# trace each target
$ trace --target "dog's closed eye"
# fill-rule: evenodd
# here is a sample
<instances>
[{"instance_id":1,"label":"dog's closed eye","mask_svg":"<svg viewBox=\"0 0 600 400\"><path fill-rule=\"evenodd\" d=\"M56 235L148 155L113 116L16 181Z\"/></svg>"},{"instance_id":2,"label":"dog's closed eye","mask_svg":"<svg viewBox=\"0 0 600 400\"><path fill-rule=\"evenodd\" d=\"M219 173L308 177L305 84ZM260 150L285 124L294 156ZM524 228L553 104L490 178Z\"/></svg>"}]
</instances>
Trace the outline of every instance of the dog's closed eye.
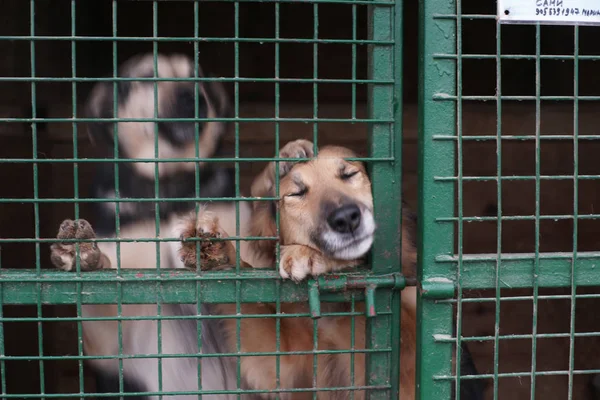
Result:
<instances>
[{"instance_id":1,"label":"dog's closed eye","mask_svg":"<svg viewBox=\"0 0 600 400\"><path fill-rule=\"evenodd\" d=\"M357 175L359 171L357 170L353 170L349 171L342 171L339 178L345 181L350 179L356 175Z\"/></svg>"},{"instance_id":2,"label":"dog's closed eye","mask_svg":"<svg viewBox=\"0 0 600 400\"><path fill-rule=\"evenodd\" d=\"M308 188L304 187L286 195L286 197L299 197L303 196L308 192Z\"/></svg>"}]
</instances>

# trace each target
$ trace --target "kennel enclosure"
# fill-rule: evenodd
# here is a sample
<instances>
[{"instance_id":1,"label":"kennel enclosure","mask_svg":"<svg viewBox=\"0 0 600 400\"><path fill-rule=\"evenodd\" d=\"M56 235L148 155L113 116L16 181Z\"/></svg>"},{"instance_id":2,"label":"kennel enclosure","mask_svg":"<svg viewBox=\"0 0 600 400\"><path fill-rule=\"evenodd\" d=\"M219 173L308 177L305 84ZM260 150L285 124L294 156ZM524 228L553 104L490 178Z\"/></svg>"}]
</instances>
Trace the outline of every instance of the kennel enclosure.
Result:
<instances>
[{"instance_id":1,"label":"kennel enclosure","mask_svg":"<svg viewBox=\"0 0 600 400\"><path fill-rule=\"evenodd\" d=\"M597 189L598 181L596 115L600 84L595 64L600 56L596 26L501 24L497 2L472 0L403 2L382 0L248 1L141 1L11 0L0 4L0 47L5 61L0 67L0 174L6 184L0 186L0 374L3 398L95 397L81 345L81 305L195 302L310 302L317 314L319 301L366 301L375 304L376 315L370 315L369 387L372 398L392 398L397 390L400 294L406 283L400 273L399 239L401 187L410 206L419 212L420 237L418 390L421 399L451 398L451 391L467 380L485 384L486 398L545 399L586 398L594 374L600 371L595 355L600 329L594 316L597 302ZM210 162L235 166L238 185L235 199L247 202L248 183L287 141L303 137L318 144L341 144L363 153L372 174L378 232L369 267L345 275L324 277L297 285L278 279L275 270L246 273L200 273L151 270L62 273L49 269L48 248L62 219L88 216L91 199L88 186L95 167L104 162L126 162L99 158L86 134L82 106L92 86L99 81L117 82L117 66L132 55L147 52L184 52L226 86L234 107L232 133L225 141L228 156ZM453 369L451 354L463 342L469 345L478 373L462 377ZM157 236L139 239L155 243L176 238Z\"/></svg>"}]
</instances>

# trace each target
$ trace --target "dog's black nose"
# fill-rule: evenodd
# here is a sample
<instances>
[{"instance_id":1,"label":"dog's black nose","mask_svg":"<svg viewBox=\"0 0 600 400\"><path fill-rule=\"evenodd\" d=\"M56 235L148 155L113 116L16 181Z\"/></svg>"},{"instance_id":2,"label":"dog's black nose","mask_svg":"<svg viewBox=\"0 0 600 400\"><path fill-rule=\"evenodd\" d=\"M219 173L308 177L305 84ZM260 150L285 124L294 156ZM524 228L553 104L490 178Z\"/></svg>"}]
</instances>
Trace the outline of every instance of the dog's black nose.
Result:
<instances>
[{"instance_id":1,"label":"dog's black nose","mask_svg":"<svg viewBox=\"0 0 600 400\"><path fill-rule=\"evenodd\" d=\"M327 220L330 227L335 231L341 233L349 233L355 231L359 227L361 220L361 212L358 206L354 205L345 205L333 211L329 216Z\"/></svg>"}]
</instances>

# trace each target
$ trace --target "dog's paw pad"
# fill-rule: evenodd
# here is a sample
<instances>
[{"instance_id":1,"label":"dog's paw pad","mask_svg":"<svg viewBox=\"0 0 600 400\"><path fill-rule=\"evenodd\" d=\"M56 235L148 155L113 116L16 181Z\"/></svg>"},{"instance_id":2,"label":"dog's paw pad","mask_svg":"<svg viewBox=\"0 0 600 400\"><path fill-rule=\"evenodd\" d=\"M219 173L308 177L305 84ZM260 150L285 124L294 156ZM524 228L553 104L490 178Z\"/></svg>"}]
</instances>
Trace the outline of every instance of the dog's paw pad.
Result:
<instances>
[{"instance_id":1,"label":"dog's paw pad","mask_svg":"<svg viewBox=\"0 0 600 400\"><path fill-rule=\"evenodd\" d=\"M101 253L96 244L91 242L84 242L65 241L56 243L51 246L51 261L56 268L67 271L75 269L77 262L77 243L79 246L79 262L81 270L91 270L101 268L100 261ZM61 223L57 236L59 240L80 239L85 240L95 238L95 233L89 223L85 220L71 220L67 219Z\"/></svg>"},{"instance_id":2,"label":"dog's paw pad","mask_svg":"<svg viewBox=\"0 0 600 400\"><path fill-rule=\"evenodd\" d=\"M217 241L213 239L222 239L226 235L220 228L217 216L210 212L205 211L199 213L187 222L180 237L182 242L180 252L180 256L183 263L186 268L195 270L198 265L198 259L197 254L199 249L200 255L200 265L201 269L214 269L218 267L230 263L227 246L232 245L226 241ZM194 238L201 240L189 240Z\"/></svg>"},{"instance_id":3,"label":"dog's paw pad","mask_svg":"<svg viewBox=\"0 0 600 400\"><path fill-rule=\"evenodd\" d=\"M68 219L63 221L59 227L59 230L57 236L58 239L71 239L75 238L77 228L76 227L76 223L72 220Z\"/></svg>"},{"instance_id":4,"label":"dog's paw pad","mask_svg":"<svg viewBox=\"0 0 600 400\"><path fill-rule=\"evenodd\" d=\"M76 231L76 238L83 239L92 239L96 237L95 233L90 223L87 221L83 219L78 219L80 220L75 221Z\"/></svg>"}]
</instances>

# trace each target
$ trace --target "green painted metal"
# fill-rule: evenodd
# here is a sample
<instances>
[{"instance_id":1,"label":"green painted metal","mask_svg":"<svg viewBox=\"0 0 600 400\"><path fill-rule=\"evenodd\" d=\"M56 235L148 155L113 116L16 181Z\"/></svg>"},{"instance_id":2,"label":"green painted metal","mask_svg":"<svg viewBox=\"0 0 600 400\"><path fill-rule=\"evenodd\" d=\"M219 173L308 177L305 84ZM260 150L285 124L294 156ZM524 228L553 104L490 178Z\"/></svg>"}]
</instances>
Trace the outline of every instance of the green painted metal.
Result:
<instances>
[{"instance_id":1,"label":"green painted metal","mask_svg":"<svg viewBox=\"0 0 600 400\"><path fill-rule=\"evenodd\" d=\"M438 222L438 217L454 217L455 182L435 179L439 177L455 177L456 145L454 141L435 140L436 135L456 136L456 104L453 100L434 99L438 97L456 96L456 58L440 58L438 54L456 54L456 18L446 17L456 13L456 3L452 1L433 1L419 0L419 141L419 175L418 281L446 281L450 278L455 278L455 269L451 263L439 263L436 259L441 255L454 256L454 234L452 224ZM436 341L436 337L452 337L452 304L426 298L420 289L417 301L418 311L417 334L417 398L421 400L438 399L450 399L452 380L433 380L435 376L452 376L451 360L454 343Z\"/></svg>"},{"instance_id":2,"label":"green painted metal","mask_svg":"<svg viewBox=\"0 0 600 400\"><path fill-rule=\"evenodd\" d=\"M449 279L443 278L434 278L430 279L426 279L420 282L420 293L423 298L432 299L446 299L453 298L455 293L455 283Z\"/></svg>"},{"instance_id":3,"label":"green painted metal","mask_svg":"<svg viewBox=\"0 0 600 400\"><path fill-rule=\"evenodd\" d=\"M401 38L402 16L402 2L397 0L386 5L372 6L369 10L369 38L376 41L396 41L395 47L375 44L370 44L369 77L376 80L395 81L395 86L373 83L369 85L369 116L376 119L395 120L397 124L383 123L370 124L370 141L371 157L392 157L393 161L369 164L370 174L373 184L374 206L377 223L380 229L376 232L372 254L372 270L376 273L387 273L400 272L401 244L399 240L401 229L401 166L402 76ZM398 398L399 394L398 380L400 307L399 295L391 291L371 291L367 289L367 338L367 348L397 347L389 354L379 353L367 355L367 385L391 385L389 390L367 393L368 399L381 399ZM392 315L386 315L381 312L392 311ZM379 332L389 332L393 335L383 335Z\"/></svg>"},{"instance_id":4,"label":"green painted metal","mask_svg":"<svg viewBox=\"0 0 600 400\"><path fill-rule=\"evenodd\" d=\"M122 304L153 303L160 299L162 303L194 303L200 298L207 303L227 303L278 302L308 302L312 292L322 301L348 301L353 297L364 299L365 289L370 288L383 292L390 290L398 291L404 287L404 280L399 273L376 275L366 271L361 271L322 276L317 279L297 284L290 281L280 281L278 274L274 271L244 271L238 274L234 272L208 272L198 275L192 272L173 270L162 270L158 273L152 270L101 271L77 275L56 271L47 271L39 274L33 271L4 269L0 273L0 285L2 289L2 303L7 304L36 304L38 297L41 304L112 304L118 302ZM197 284L200 288L200 295L194 290Z\"/></svg>"},{"instance_id":5,"label":"green painted metal","mask_svg":"<svg viewBox=\"0 0 600 400\"><path fill-rule=\"evenodd\" d=\"M579 252L577 244L579 220L599 219L597 215L580 213L579 180L597 180L599 176L579 174L579 146L586 145L588 137L579 136L579 105L581 101L599 100L597 96L580 96L579 62L596 56L580 55L579 27L573 26L573 54L543 54L542 29L539 24L532 24L532 54L503 54L503 28L495 21L495 48L487 54L463 54L464 24L476 20L494 20L496 15L471 14L463 15L463 1L419 0L419 267L417 387L419 400L460 398L461 383L471 379L487 380L493 400L502 398L499 382L501 378L520 377L527 379L530 399L539 398L541 392L536 377L554 375L568 377L568 399L574 398L574 376L596 374L596 370L578 370L575 366L575 338L598 336L597 332L577 332L575 327L576 303L581 299L600 298L598 294L578 293L577 288L600 286L600 254L596 252ZM573 107L573 135L563 134L551 137L573 146L573 173L547 175L541 172L542 144L541 115L542 105L550 100L565 102ZM495 95L463 95L464 60L487 60L495 62ZM574 79L572 96L542 96L541 79L545 60L561 60L572 62ZM503 93L503 60L530 60L535 72L535 92L527 95L507 95ZM507 140L526 141L535 144L535 172L525 175L503 174L503 145ZM496 172L487 176L465 175L463 171L463 144L472 141L494 143ZM465 183L489 182L496 185L496 210L492 216L464 215L463 191ZM453 351L456 364L460 364L461 354L457 351L463 342L493 342L493 363L482 366L477 376L463 376L452 367ZM496 132L463 136L463 107L467 102L487 102L495 104ZM570 300L569 332L539 333L538 318L540 300ZM559 181L573 182L572 213L553 215L541 213L541 185ZM463 304L488 303L495 305L493 335L463 336ZM522 215L503 215L503 185L508 181L530 181L535 189L532 210ZM500 311L502 303L526 300L532 306L531 331L526 334L505 334L501 328ZM496 253L464 254L464 226L487 221L496 224ZM545 221L566 221L572 221L572 252L541 252L540 225ZM503 224L508 221L532 221L534 248L532 253L503 253ZM515 100L535 105L535 128L525 132L503 132L503 103ZM545 338L569 338L568 369L552 370L538 364L538 343ZM506 372L501 367L500 344L519 339L529 340L531 344L530 368L522 372ZM541 288L568 288L570 292L563 294L544 294ZM469 289L493 289L480 296L463 297ZM528 295L505 295L503 289L529 289ZM598 135L590 135L589 140L598 140Z\"/></svg>"},{"instance_id":6,"label":"green painted metal","mask_svg":"<svg viewBox=\"0 0 600 400\"><path fill-rule=\"evenodd\" d=\"M172 317L161 315L161 306L171 303L232 303L240 313L242 303L267 302L276 303L276 352L241 354L240 333L242 318L258 318L254 315L233 316L237 322L237 351L228 355L237 358L239 373L242 357L253 355L275 355L277 375L276 394L280 392L280 356L292 354L313 354L315 384L317 373L317 355L341 352L314 349L309 352L280 352L280 323L285 318L312 317L315 329L319 318L335 316L357 317L367 316L367 350L367 378L365 387L356 388L352 364L352 388L366 390L368 399L399 398L400 291L408 284L400 272L402 109L402 0L313 0L312 38L281 38L280 8L292 0L271 1L275 11L275 37L243 37L240 28L240 5L251 1L230 1L235 22L233 37L199 37L200 1L194 1L194 35L174 38L159 35L159 1L152 1L152 34L146 37L127 37L119 33L119 1L111 0L112 30L105 36L81 36L76 29L75 15L84 1L70 0L70 36L38 35L32 22L26 36L2 35L0 41L26 41L30 50L30 76L0 77L1 82L30 83L33 114L26 118L1 117L1 124L26 123L32 126L32 157L0 158L0 166L30 165L33 170L33 197L0 197L0 204L30 204L34 210L35 238L0 238L0 246L21 243L35 243L36 265L29 269L0 269L0 305L35 305L36 317L6 317L0 306L0 373L3 398L89 397L84 388L84 361L90 359L83 351L82 321L116 320L118 324L118 355L102 357L119 361L119 391L124 392L123 361L129 358L157 358L160 365L165 357L198 357L194 355L163 354L160 340L162 320L193 318L199 329L198 346L202 344L201 320L212 316L201 315L199 304L196 316ZM94 239L99 242L116 242L118 260L115 270L86 272L67 273L48 269L43 248L58 240L40 235L40 208L60 203L69 205L74 212L63 217L83 217L79 206L86 203L109 202L116 204L116 232L118 238L121 228L119 210L130 202L186 201L191 199L158 197L159 179L155 180L155 198L121 198L119 168L130 162L153 162L157 176L160 162L200 161L235 164L236 201L277 200L280 192L269 198L243 197L240 192L240 170L252 162L279 161L280 129L281 122L301 122L311 125L314 144L319 145L319 128L322 123L361 123L370 125L369 155L352 159L367 162L373 183L375 214L378 230L370 263L352 272L332 274L298 284L280 279L276 270L242 271L238 254L236 270L231 272L173 271L160 268L160 242L180 240L160 231L158 207L155 214L156 238L126 239ZM192 79L167 79L171 81L216 81L233 83L233 118L205 118L206 121L231 121L235 132L234 155L228 158L204 159L197 154L195 158L129 159L124 157L119 147L117 122L198 122L199 103L196 98L194 119L159 118L156 109L152 118L124 119L118 115L118 83L135 79L117 77L118 66L125 60L117 59L117 47L124 42L143 42L151 46L156 70L159 47L176 41L192 43L196 69ZM82 100L77 98L78 85L111 82L115 117L101 120L114 125L114 153L111 159L81 158L81 123L99 120L79 117ZM148 319L148 317L123 317L123 304L156 303L157 315L150 318L157 321L158 354L133 356L124 354L122 321ZM234 77L198 78L199 45L202 41L232 45L234 52ZM107 78L78 76L77 51L83 41L106 41L112 44L112 76ZM71 52L71 77L43 77L36 74L36 47L49 41L68 41ZM253 158L240 156L240 123L276 122L272 157ZM240 86L248 82L271 83L275 88L274 116L251 118L240 116ZM115 199L81 198L81 168L92 163L114 163ZM60 158L38 157L38 123L62 123L71 124L73 154ZM74 194L72 198L45 198L40 195L38 169L51 163L73 165ZM275 51L274 77L241 77L240 46L246 43L272 44ZM38 348L35 356L6 356L4 345L4 322L37 322ZM35 114L40 84L48 85L69 82L73 95L71 99L72 115L43 118ZM66 356L44 354L42 321L77 323L77 352ZM306 118L280 117L280 85L292 83L311 84L313 97L313 116ZM321 38L319 9L322 2L352 7L352 39ZM48 392L44 384L48 370L46 362L60 359L77 361L80 393L57 394ZM311 78L280 77L280 50L288 44L312 45L313 51L313 73ZM7 393L5 361L27 360L39 363L40 387L26 394ZM321 118L319 107L319 91L324 84L344 84L351 87L351 117ZM333 79L317 76L326 45L346 45L352 52L352 78ZM155 244L156 268L133 270L124 269L120 260L120 243L145 240ZM83 318L82 307L87 304L117 304L117 318ZM42 305L75 305L75 316L66 318L42 315ZM357 87L369 86L368 116L357 118ZM310 314L280 314L282 302L309 302ZM358 48L370 47L368 79L358 77ZM321 311L321 302L349 302L352 311L332 314ZM358 12L369 8L369 38L359 38ZM167 80L153 76L134 80L154 82L153 102L158 103L157 83ZM196 172L196 201L232 201L228 199L201 199L198 166ZM158 157L158 127L154 126L154 156ZM36 0L29 0L31 21L36 17ZM162 369L158 368L159 393L164 395ZM256 391L241 391L241 379L238 375L237 389L226 393L242 394ZM348 351L353 361L358 350L354 350L355 334L352 328L352 349ZM365 302L367 313L357 311L356 302ZM317 391L310 389L294 389L290 392L310 392L317 399ZM231 241L241 239L239 230L230 236ZM199 375L200 394L211 394L203 390ZM318 330L314 329L313 340L318 341ZM239 204L235 216L239 222Z\"/></svg>"},{"instance_id":7,"label":"green painted metal","mask_svg":"<svg viewBox=\"0 0 600 400\"><path fill-rule=\"evenodd\" d=\"M578 253L576 257L571 253L540 253L537 258L533 253L502 254L499 258L495 254L464 255L461 266L461 280L463 289L504 288L528 288L534 286L534 270L538 272L537 287L570 287L572 283L578 286L600 286L600 275L597 271L600 267L600 254L590 252ZM437 263L448 265L454 271L458 265L457 257L444 255L435 258ZM577 264L576 272L572 273L573 263Z\"/></svg>"}]
</instances>

